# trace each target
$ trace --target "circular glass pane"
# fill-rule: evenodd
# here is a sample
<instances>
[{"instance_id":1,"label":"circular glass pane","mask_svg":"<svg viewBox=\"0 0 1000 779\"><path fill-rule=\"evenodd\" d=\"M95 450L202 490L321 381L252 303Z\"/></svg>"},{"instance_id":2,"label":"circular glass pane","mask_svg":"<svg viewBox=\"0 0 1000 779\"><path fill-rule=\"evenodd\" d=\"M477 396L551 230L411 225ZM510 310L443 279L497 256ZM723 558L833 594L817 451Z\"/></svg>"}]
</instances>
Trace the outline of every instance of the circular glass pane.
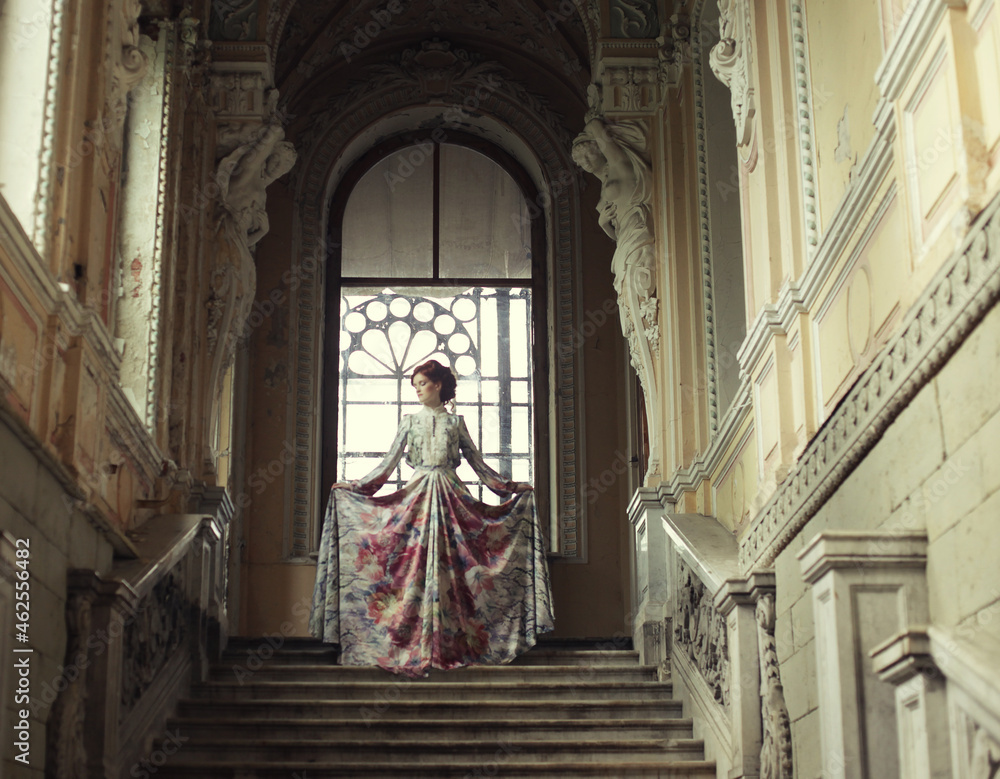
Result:
<instances>
[{"instance_id":1,"label":"circular glass pane","mask_svg":"<svg viewBox=\"0 0 1000 779\"><path fill-rule=\"evenodd\" d=\"M448 343L449 349L456 354L462 354L468 350L471 342L468 336L462 333L456 333L450 337Z\"/></svg>"},{"instance_id":2,"label":"circular glass pane","mask_svg":"<svg viewBox=\"0 0 1000 779\"><path fill-rule=\"evenodd\" d=\"M467 322L472 320L476 315L476 305L474 301L467 297L460 297L455 300L451 309L454 316L462 322Z\"/></svg>"},{"instance_id":3,"label":"circular glass pane","mask_svg":"<svg viewBox=\"0 0 1000 779\"><path fill-rule=\"evenodd\" d=\"M452 333L456 327L455 319L451 316L446 314L441 314L435 320L434 327L437 332L446 335Z\"/></svg>"},{"instance_id":4,"label":"circular glass pane","mask_svg":"<svg viewBox=\"0 0 1000 779\"><path fill-rule=\"evenodd\" d=\"M365 329L367 325L367 321L364 315L356 311L346 314L344 321L344 326L347 331L354 333L358 333Z\"/></svg>"},{"instance_id":5,"label":"circular glass pane","mask_svg":"<svg viewBox=\"0 0 1000 779\"><path fill-rule=\"evenodd\" d=\"M473 374L476 370L476 365L475 361L471 356L463 355L456 360L456 370L459 375L466 376Z\"/></svg>"},{"instance_id":6,"label":"circular glass pane","mask_svg":"<svg viewBox=\"0 0 1000 779\"><path fill-rule=\"evenodd\" d=\"M415 306L413 310L413 315L418 321L425 322L429 322L434 316L434 308L432 304L423 300Z\"/></svg>"},{"instance_id":7,"label":"circular glass pane","mask_svg":"<svg viewBox=\"0 0 1000 779\"><path fill-rule=\"evenodd\" d=\"M387 315L387 308L385 304L379 301L373 301L366 306L366 314L371 321L381 321L385 319Z\"/></svg>"},{"instance_id":8,"label":"circular glass pane","mask_svg":"<svg viewBox=\"0 0 1000 779\"><path fill-rule=\"evenodd\" d=\"M403 318L409 315L411 308L411 304L406 299L397 297L390 304L390 312L396 317Z\"/></svg>"}]
</instances>

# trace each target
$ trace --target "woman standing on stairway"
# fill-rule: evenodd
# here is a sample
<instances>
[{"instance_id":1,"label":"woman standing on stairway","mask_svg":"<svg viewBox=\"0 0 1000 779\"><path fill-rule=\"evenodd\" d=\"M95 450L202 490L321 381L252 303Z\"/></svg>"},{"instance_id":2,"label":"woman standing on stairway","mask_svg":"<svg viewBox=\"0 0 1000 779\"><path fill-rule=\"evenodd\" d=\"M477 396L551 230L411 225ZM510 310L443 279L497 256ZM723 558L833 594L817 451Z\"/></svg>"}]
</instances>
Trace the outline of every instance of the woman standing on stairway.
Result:
<instances>
[{"instance_id":1,"label":"woman standing on stairway","mask_svg":"<svg viewBox=\"0 0 1000 779\"><path fill-rule=\"evenodd\" d=\"M463 418L447 410L446 402L454 406L456 379L452 370L433 360L416 367L410 379L423 409L403 417L390 450L376 468L359 481L333 484L324 521L310 621L310 634L340 646L342 665L375 665L412 676L423 675L431 668L449 669L466 665L506 663L535 644L538 634L554 629L544 547L531 485L507 481L489 467L471 439ZM463 455L489 490L509 500L495 507L476 501L455 472ZM404 453L415 474L402 489L384 496L372 497L394 470Z\"/></svg>"}]
</instances>

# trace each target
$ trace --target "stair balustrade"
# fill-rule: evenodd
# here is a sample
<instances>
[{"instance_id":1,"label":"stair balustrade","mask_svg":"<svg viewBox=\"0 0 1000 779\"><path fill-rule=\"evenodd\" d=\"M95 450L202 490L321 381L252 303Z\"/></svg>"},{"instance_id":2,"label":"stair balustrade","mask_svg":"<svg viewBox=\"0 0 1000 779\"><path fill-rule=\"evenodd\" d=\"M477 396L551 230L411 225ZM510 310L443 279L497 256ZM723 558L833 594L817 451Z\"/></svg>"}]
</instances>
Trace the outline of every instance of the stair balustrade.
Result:
<instances>
[{"instance_id":1,"label":"stair balustrade","mask_svg":"<svg viewBox=\"0 0 1000 779\"><path fill-rule=\"evenodd\" d=\"M46 776L52 779L116 779L143 775L135 772L141 758L149 754L154 738L160 737L181 696L188 694L193 684L206 678L211 664L219 658L227 642L225 589L226 583L227 530L233 507L226 491L208 486L193 500L196 513L154 517L132 537L140 558L116 561L110 576L103 577L91 570L70 570L67 580L67 648L61 676L54 686L59 692L53 703L47 729Z\"/></svg>"}]
</instances>

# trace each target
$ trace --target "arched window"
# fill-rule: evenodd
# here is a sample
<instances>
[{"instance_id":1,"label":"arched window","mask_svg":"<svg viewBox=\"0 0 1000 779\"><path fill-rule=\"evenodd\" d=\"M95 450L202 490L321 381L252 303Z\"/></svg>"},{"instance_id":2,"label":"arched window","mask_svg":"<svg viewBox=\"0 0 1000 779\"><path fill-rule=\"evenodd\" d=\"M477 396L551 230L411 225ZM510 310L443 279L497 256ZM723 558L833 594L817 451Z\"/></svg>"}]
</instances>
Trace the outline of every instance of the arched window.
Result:
<instances>
[{"instance_id":1,"label":"arched window","mask_svg":"<svg viewBox=\"0 0 1000 779\"><path fill-rule=\"evenodd\" d=\"M386 452L402 415L419 409L409 380L414 367L431 358L451 366L458 376L458 409L489 464L506 478L544 483L548 470L537 465L547 457L545 400L547 393L545 348L537 336L545 330L543 224L528 213L534 191L525 173L498 148L449 132L446 143L408 136L395 139L364 157L345 178L331 218L332 257L327 284L326 365L325 369L323 489L334 481L362 477ZM391 488L403 485L411 474L404 462L388 481ZM471 485L479 482L464 462L458 474ZM495 498L478 485L472 491L482 500Z\"/></svg>"}]
</instances>

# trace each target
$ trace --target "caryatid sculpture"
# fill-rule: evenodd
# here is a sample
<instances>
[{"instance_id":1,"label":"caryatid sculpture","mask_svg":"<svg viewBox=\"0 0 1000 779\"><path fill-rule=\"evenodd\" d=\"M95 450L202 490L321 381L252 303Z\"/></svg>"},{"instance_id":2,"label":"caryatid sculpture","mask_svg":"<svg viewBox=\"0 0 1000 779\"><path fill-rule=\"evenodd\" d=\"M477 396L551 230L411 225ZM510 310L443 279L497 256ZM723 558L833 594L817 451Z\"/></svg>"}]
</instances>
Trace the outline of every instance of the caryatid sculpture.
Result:
<instances>
[{"instance_id":1,"label":"caryatid sculpture","mask_svg":"<svg viewBox=\"0 0 1000 779\"><path fill-rule=\"evenodd\" d=\"M646 128L638 121L607 122L600 118L593 118L573 143L573 160L600 180L599 224L618 245L611 260L623 334L629 343L631 363L639 376L645 396L647 419L651 421L660 418L658 389L659 337L655 242L651 205L653 190L652 168L646 154ZM659 460L656 433L650 431L648 474L659 473Z\"/></svg>"},{"instance_id":2,"label":"caryatid sculpture","mask_svg":"<svg viewBox=\"0 0 1000 779\"><path fill-rule=\"evenodd\" d=\"M220 190L212 274L207 338L210 352L210 380L208 386L212 388L211 408L221 390L223 377L234 357L236 344L243 334L256 293L256 273L252 249L269 230L266 208L266 188L295 165L296 153L291 143L283 140L285 133L275 117L252 132L247 139L220 161L214 180ZM213 412L210 416L209 442L215 439L216 416Z\"/></svg>"}]
</instances>

